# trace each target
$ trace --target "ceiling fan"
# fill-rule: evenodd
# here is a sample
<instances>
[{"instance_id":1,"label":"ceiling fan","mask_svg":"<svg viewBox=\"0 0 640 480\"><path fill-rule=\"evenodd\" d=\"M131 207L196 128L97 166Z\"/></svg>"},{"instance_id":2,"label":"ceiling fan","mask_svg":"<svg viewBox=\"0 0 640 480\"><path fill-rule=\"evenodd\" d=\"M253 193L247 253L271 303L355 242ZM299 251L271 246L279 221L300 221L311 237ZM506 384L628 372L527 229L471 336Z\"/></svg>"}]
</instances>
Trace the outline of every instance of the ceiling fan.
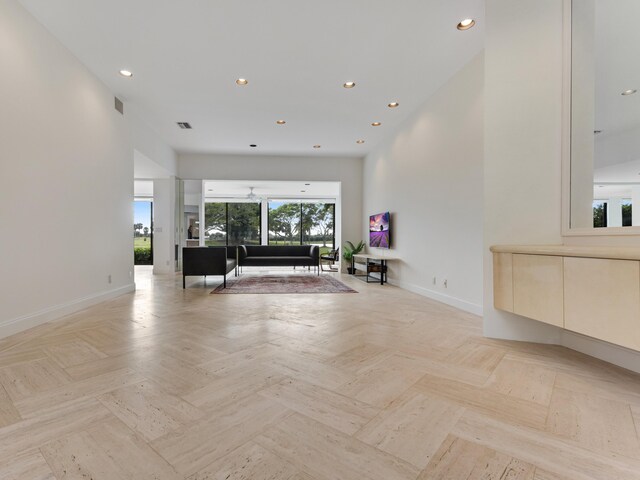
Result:
<instances>
[{"instance_id":1,"label":"ceiling fan","mask_svg":"<svg viewBox=\"0 0 640 480\"><path fill-rule=\"evenodd\" d=\"M251 201L260 201L262 200L261 197L260 197L254 193L254 188L256 187L250 187L250 192L247 196L247 199Z\"/></svg>"}]
</instances>

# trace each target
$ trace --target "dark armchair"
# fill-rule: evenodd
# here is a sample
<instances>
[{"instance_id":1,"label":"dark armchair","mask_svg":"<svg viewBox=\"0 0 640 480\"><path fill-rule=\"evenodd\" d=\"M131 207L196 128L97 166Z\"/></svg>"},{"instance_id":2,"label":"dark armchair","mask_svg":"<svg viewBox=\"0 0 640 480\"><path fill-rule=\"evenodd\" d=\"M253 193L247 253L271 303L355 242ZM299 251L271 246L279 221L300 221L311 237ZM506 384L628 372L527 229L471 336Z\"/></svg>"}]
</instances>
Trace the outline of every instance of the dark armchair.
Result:
<instances>
[{"instance_id":1,"label":"dark armchair","mask_svg":"<svg viewBox=\"0 0 640 480\"><path fill-rule=\"evenodd\" d=\"M183 247L183 290L185 287L185 276L192 276L222 275L224 277L223 284L226 289L226 275L235 269L237 264L236 257L236 249L224 247Z\"/></svg>"},{"instance_id":2,"label":"dark armchair","mask_svg":"<svg viewBox=\"0 0 640 480\"><path fill-rule=\"evenodd\" d=\"M339 246L336 250L331 250L323 255L320 256L320 264L321 270L325 271L324 270L322 262L323 260L329 262L330 266L329 269L331 270L335 270L332 268L334 264L335 266L335 262L339 261L340 257L339 250L340 252Z\"/></svg>"}]
</instances>

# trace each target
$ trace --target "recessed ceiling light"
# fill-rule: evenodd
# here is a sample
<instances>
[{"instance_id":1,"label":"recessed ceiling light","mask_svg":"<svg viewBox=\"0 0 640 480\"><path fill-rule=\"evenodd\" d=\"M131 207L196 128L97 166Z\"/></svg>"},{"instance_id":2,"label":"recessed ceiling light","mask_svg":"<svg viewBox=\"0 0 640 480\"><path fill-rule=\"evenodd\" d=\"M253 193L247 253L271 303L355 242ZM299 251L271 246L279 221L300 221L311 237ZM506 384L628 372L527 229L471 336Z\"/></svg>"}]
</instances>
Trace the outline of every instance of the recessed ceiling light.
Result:
<instances>
[{"instance_id":1,"label":"recessed ceiling light","mask_svg":"<svg viewBox=\"0 0 640 480\"><path fill-rule=\"evenodd\" d=\"M131 71L122 69L124 70L122 70L119 71L120 75L127 78L131 78L133 75L133 73Z\"/></svg>"},{"instance_id":2,"label":"recessed ceiling light","mask_svg":"<svg viewBox=\"0 0 640 480\"><path fill-rule=\"evenodd\" d=\"M636 93L637 93L637 89L629 89L622 92L623 97L624 96L632 95Z\"/></svg>"},{"instance_id":3,"label":"recessed ceiling light","mask_svg":"<svg viewBox=\"0 0 640 480\"><path fill-rule=\"evenodd\" d=\"M243 86L248 84L248 80L243 78L240 78L236 80L236 84L239 85Z\"/></svg>"},{"instance_id":4,"label":"recessed ceiling light","mask_svg":"<svg viewBox=\"0 0 640 480\"><path fill-rule=\"evenodd\" d=\"M360 139L355 142L358 144L364 144L365 142L365 140Z\"/></svg>"},{"instance_id":5,"label":"recessed ceiling light","mask_svg":"<svg viewBox=\"0 0 640 480\"><path fill-rule=\"evenodd\" d=\"M317 149L321 148L321 145L317 144L318 145L314 145L313 148Z\"/></svg>"},{"instance_id":6,"label":"recessed ceiling light","mask_svg":"<svg viewBox=\"0 0 640 480\"><path fill-rule=\"evenodd\" d=\"M279 125L283 125L286 124L286 121L284 120L278 120L275 122Z\"/></svg>"},{"instance_id":7,"label":"recessed ceiling light","mask_svg":"<svg viewBox=\"0 0 640 480\"><path fill-rule=\"evenodd\" d=\"M253 148L257 147L257 145L255 144L250 144L249 146Z\"/></svg>"},{"instance_id":8,"label":"recessed ceiling light","mask_svg":"<svg viewBox=\"0 0 640 480\"><path fill-rule=\"evenodd\" d=\"M343 85L344 88L348 88L349 89L355 87L356 83L351 81L349 82L345 82Z\"/></svg>"},{"instance_id":9,"label":"recessed ceiling light","mask_svg":"<svg viewBox=\"0 0 640 480\"><path fill-rule=\"evenodd\" d=\"M460 30L467 30L471 28L475 25L475 20L467 18L469 19L467 19L462 20L459 24L458 22L457 29Z\"/></svg>"},{"instance_id":10,"label":"recessed ceiling light","mask_svg":"<svg viewBox=\"0 0 640 480\"><path fill-rule=\"evenodd\" d=\"M397 102L392 102L388 104L388 107L391 108L395 108L399 106L399 103Z\"/></svg>"},{"instance_id":11,"label":"recessed ceiling light","mask_svg":"<svg viewBox=\"0 0 640 480\"><path fill-rule=\"evenodd\" d=\"M380 126L381 124L381 122L373 122L371 125L375 127Z\"/></svg>"}]
</instances>

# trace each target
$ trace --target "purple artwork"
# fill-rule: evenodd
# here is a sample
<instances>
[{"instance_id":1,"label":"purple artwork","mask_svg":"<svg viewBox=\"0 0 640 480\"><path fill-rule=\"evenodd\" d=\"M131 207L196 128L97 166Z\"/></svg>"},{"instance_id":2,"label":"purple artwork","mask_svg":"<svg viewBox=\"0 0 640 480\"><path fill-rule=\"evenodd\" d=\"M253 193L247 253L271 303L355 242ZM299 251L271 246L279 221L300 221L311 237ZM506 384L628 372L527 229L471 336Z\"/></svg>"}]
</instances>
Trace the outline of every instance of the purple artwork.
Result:
<instances>
[{"instance_id":1,"label":"purple artwork","mask_svg":"<svg viewBox=\"0 0 640 480\"><path fill-rule=\"evenodd\" d=\"M370 216L370 223L369 227L370 235L370 247L390 248L390 233L389 229L390 223L390 216L389 212L386 212Z\"/></svg>"}]
</instances>

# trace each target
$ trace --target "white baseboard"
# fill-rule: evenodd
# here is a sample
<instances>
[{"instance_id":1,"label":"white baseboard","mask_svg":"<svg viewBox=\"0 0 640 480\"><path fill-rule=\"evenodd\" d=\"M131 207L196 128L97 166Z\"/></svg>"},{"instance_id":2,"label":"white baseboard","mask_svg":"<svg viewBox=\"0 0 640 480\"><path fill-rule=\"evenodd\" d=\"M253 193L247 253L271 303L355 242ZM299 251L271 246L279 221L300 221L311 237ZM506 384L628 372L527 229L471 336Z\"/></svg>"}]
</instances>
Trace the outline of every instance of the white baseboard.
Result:
<instances>
[{"instance_id":1,"label":"white baseboard","mask_svg":"<svg viewBox=\"0 0 640 480\"><path fill-rule=\"evenodd\" d=\"M483 315L483 309L482 305L475 304L464 300L422 287L408 283L399 281L389 278L388 283L420 295L424 296L467 312L481 316Z\"/></svg>"},{"instance_id":2,"label":"white baseboard","mask_svg":"<svg viewBox=\"0 0 640 480\"><path fill-rule=\"evenodd\" d=\"M135 284L131 283L122 287L77 299L66 303L47 308L31 314L8 320L0 323L0 339L60 318L121 295L135 291Z\"/></svg>"},{"instance_id":3,"label":"white baseboard","mask_svg":"<svg viewBox=\"0 0 640 480\"><path fill-rule=\"evenodd\" d=\"M564 330L562 333L562 345L571 349L635 372L640 373L640 352L632 350L600 340L585 336L577 333Z\"/></svg>"}]
</instances>

